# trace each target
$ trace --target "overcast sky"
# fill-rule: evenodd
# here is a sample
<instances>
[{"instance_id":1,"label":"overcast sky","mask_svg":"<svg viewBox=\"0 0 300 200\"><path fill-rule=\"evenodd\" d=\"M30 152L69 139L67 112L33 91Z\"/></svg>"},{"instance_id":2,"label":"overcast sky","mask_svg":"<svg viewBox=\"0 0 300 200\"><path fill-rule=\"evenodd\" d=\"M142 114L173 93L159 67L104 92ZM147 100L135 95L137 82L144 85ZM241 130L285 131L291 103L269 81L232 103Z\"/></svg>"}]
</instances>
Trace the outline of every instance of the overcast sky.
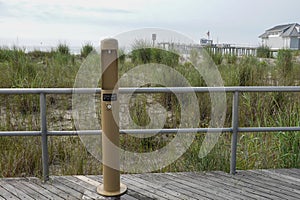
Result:
<instances>
[{"instance_id":1,"label":"overcast sky","mask_svg":"<svg viewBox=\"0 0 300 200\"><path fill-rule=\"evenodd\" d=\"M0 0L0 46L16 44L23 45L55 45L59 42L65 42L70 45L80 45L86 42L98 43L102 38L109 36L113 36L122 32L140 28L155 27L169 29L178 31L189 36L197 42L201 38L205 38L207 31L210 31L210 35L214 42L251 45L258 45L260 41L257 37L266 30L276 25L295 22L300 23L300 0L287 0L283 1L271 0L180 0L79 0Z\"/></svg>"}]
</instances>

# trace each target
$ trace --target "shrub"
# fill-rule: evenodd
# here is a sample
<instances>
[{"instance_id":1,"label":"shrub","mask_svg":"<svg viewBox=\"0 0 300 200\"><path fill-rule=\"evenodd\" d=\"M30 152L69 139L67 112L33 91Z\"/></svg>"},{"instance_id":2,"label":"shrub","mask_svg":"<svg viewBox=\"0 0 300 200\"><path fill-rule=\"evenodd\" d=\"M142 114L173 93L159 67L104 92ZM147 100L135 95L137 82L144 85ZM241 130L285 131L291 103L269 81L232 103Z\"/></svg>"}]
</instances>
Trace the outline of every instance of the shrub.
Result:
<instances>
[{"instance_id":1,"label":"shrub","mask_svg":"<svg viewBox=\"0 0 300 200\"><path fill-rule=\"evenodd\" d=\"M240 61L240 62L237 66L238 75L237 77L239 80L239 86L251 86L260 85L260 83L263 79L264 69L260 66L258 61L255 57L247 56L248 57L243 57Z\"/></svg>"},{"instance_id":2,"label":"shrub","mask_svg":"<svg viewBox=\"0 0 300 200\"><path fill-rule=\"evenodd\" d=\"M235 64L237 60L237 56L236 55L226 54L224 55L226 56L224 56L226 60L227 63L230 64Z\"/></svg>"},{"instance_id":3,"label":"shrub","mask_svg":"<svg viewBox=\"0 0 300 200\"><path fill-rule=\"evenodd\" d=\"M70 50L68 46L65 44L59 44L57 48L57 53L65 55L69 55L70 54Z\"/></svg>"},{"instance_id":4,"label":"shrub","mask_svg":"<svg viewBox=\"0 0 300 200\"><path fill-rule=\"evenodd\" d=\"M167 51L162 49L152 48L143 48L139 49L136 49L132 51L131 56L132 62L133 62L137 64L156 63L164 64L168 66L174 66L178 64L179 60L179 55L173 52Z\"/></svg>"},{"instance_id":5,"label":"shrub","mask_svg":"<svg viewBox=\"0 0 300 200\"><path fill-rule=\"evenodd\" d=\"M86 58L89 54L90 53L95 50L93 46L91 45L93 44L87 43L81 48L81 57Z\"/></svg>"},{"instance_id":6,"label":"shrub","mask_svg":"<svg viewBox=\"0 0 300 200\"><path fill-rule=\"evenodd\" d=\"M257 48L257 57L262 58L270 58L272 57L270 48L267 46L261 46Z\"/></svg>"},{"instance_id":7,"label":"shrub","mask_svg":"<svg viewBox=\"0 0 300 200\"><path fill-rule=\"evenodd\" d=\"M277 60L277 65L284 79L289 75L292 70L293 66L292 58L293 58L291 49L290 50L283 49L278 51Z\"/></svg>"},{"instance_id":8,"label":"shrub","mask_svg":"<svg viewBox=\"0 0 300 200\"><path fill-rule=\"evenodd\" d=\"M169 50L169 51L163 49L155 48L146 40L136 40L132 45L132 49L133 49L130 56L133 63L137 64L156 63L164 64L168 66L174 66L178 64L179 62L179 56L178 54L174 52Z\"/></svg>"},{"instance_id":9,"label":"shrub","mask_svg":"<svg viewBox=\"0 0 300 200\"><path fill-rule=\"evenodd\" d=\"M6 47L3 48L2 46L0 49L0 61L8 61L12 56L13 52L9 49Z\"/></svg>"},{"instance_id":10,"label":"shrub","mask_svg":"<svg viewBox=\"0 0 300 200\"><path fill-rule=\"evenodd\" d=\"M211 55L212 57L212 59L216 65L218 65L222 64L223 58L223 57L222 53L216 53Z\"/></svg>"},{"instance_id":11,"label":"shrub","mask_svg":"<svg viewBox=\"0 0 300 200\"><path fill-rule=\"evenodd\" d=\"M125 63L126 57L125 50L121 48L121 49L118 50L118 58L120 63L123 64Z\"/></svg>"},{"instance_id":12,"label":"shrub","mask_svg":"<svg viewBox=\"0 0 300 200\"><path fill-rule=\"evenodd\" d=\"M33 50L35 51L31 51L27 53L28 56L35 59L48 57L49 58L53 56L53 52L49 52L38 50Z\"/></svg>"}]
</instances>

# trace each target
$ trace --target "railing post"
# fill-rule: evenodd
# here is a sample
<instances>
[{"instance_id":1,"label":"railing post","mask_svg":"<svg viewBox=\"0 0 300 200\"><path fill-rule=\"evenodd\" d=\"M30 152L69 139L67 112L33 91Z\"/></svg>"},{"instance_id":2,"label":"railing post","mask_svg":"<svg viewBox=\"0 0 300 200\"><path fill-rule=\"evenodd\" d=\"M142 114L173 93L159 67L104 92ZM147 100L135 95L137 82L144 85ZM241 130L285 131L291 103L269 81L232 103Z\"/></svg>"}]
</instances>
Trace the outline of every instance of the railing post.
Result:
<instances>
[{"instance_id":1,"label":"railing post","mask_svg":"<svg viewBox=\"0 0 300 200\"><path fill-rule=\"evenodd\" d=\"M42 156L43 174L43 179L45 182L49 180L49 175L48 152L47 132L46 111L46 97L45 93L40 93L40 116L41 130L41 134L42 152Z\"/></svg>"},{"instance_id":2,"label":"railing post","mask_svg":"<svg viewBox=\"0 0 300 200\"><path fill-rule=\"evenodd\" d=\"M114 39L107 39L102 41L101 42L101 56L102 78L101 103L101 112L102 134L102 152L103 174L103 184L97 187L97 192L104 196L119 196L123 194L127 191L127 187L120 182L120 166L119 143L119 120L118 118L119 114L118 83L118 61L117 57L118 47L118 41Z\"/></svg>"},{"instance_id":3,"label":"railing post","mask_svg":"<svg viewBox=\"0 0 300 200\"><path fill-rule=\"evenodd\" d=\"M231 154L230 173L234 175L236 172L236 163L237 145L238 132L239 124L239 92L237 91L235 91L233 95L232 115L232 128L233 130L232 135Z\"/></svg>"}]
</instances>

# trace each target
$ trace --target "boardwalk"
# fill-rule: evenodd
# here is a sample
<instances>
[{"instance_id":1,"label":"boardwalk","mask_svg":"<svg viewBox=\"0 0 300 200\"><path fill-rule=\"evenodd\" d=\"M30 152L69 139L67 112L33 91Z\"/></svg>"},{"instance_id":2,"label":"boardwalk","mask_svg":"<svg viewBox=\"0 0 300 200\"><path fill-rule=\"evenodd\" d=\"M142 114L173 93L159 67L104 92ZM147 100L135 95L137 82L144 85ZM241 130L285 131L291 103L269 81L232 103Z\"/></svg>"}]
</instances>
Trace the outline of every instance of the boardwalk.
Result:
<instances>
[{"instance_id":1,"label":"boardwalk","mask_svg":"<svg viewBox=\"0 0 300 200\"><path fill-rule=\"evenodd\" d=\"M296 200L300 199L300 169L279 169L277 170L260 170L238 171L238 174L232 175L222 172L193 173L189 172L182 173L146 174L122 175L121 179L129 188L128 192L120 198L129 200L140 199L276 199L281 200L283 199ZM52 176L50 181L45 184L41 182L38 178L12 178L0 179L0 200L9 199L53 199L57 200L68 199L105 199L95 192L96 186L100 184L102 180L102 176Z\"/></svg>"}]
</instances>

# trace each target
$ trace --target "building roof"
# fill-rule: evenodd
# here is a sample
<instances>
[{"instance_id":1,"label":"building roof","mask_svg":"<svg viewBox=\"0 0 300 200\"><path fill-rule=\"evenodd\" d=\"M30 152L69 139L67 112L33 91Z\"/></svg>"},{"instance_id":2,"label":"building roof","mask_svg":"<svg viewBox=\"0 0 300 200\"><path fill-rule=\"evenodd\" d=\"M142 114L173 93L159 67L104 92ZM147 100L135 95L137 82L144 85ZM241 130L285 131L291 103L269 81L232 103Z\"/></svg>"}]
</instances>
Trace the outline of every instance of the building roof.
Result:
<instances>
[{"instance_id":1,"label":"building roof","mask_svg":"<svg viewBox=\"0 0 300 200\"><path fill-rule=\"evenodd\" d=\"M300 37L300 31L297 31L296 27L300 27L300 25L297 23L293 23L291 24L279 25L274 27L267 30L265 30L267 31L258 37L261 38L267 38L270 34L275 32L279 32L281 37Z\"/></svg>"}]
</instances>

